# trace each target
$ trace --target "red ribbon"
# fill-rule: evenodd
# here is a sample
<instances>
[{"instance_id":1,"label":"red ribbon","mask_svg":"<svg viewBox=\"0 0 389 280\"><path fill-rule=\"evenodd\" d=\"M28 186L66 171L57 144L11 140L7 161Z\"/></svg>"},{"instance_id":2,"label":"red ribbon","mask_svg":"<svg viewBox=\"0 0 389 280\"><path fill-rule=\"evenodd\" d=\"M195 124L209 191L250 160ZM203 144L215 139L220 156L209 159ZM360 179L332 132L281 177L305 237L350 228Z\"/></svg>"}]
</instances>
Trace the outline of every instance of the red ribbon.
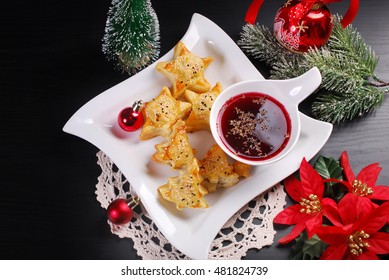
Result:
<instances>
[{"instance_id":1,"label":"red ribbon","mask_svg":"<svg viewBox=\"0 0 389 280\"><path fill-rule=\"evenodd\" d=\"M341 21L342 27L344 28L346 27L353 21L357 14L359 6L359 1L361 0L350 0L350 4L347 11L345 15ZM246 13L245 20L247 23L254 24L256 20L259 10L262 5L264 1L265 0L253 0L253 1L250 5ZM306 2L314 4L319 2L325 4L329 4L335 2L340 2L343 0L303 0L300 2Z\"/></svg>"},{"instance_id":2,"label":"red ribbon","mask_svg":"<svg viewBox=\"0 0 389 280\"><path fill-rule=\"evenodd\" d=\"M359 1L361 0L350 0L350 4L348 9L346 13L341 21L342 27L344 28L346 27L353 21L357 14L359 6Z\"/></svg>"},{"instance_id":3,"label":"red ribbon","mask_svg":"<svg viewBox=\"0 0 389 280\"><path fill-rule=\"evenodd\" d=\"M253 25L255 23L259 10L262 5L264 1L265 0L254 0L250 5L246 13L245 20L248 24L249 23Z\"/></svg>"}]
</instances>

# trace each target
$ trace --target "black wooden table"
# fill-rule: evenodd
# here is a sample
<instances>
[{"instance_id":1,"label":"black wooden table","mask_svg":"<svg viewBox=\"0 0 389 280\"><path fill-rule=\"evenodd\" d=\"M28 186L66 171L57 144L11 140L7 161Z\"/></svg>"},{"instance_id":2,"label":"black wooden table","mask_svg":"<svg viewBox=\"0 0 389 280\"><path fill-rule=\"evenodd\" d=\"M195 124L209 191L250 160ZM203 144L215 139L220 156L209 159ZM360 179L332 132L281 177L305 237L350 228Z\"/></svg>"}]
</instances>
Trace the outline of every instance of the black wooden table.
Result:
<instances>
[{"instance_id":1,"label":"black wooden table","mask_svg":"<svg viewBox=\"0 0 389 280\"><path fill-rule=\"evenodd\" d=\"M110 233L106 220L105 212L96 200L95 187L100 170L96 163L97 148L81 139L64 133L61 128L77 109L103 91L128 78L128 76L115 70L112 64L106 60L101 50L102 40L110 0L60 1L7 1L0 9L0 109L1 120L0 139L0 259L139 259L130 240L121 239ZM353 168L358 172L364 165L379 161L383 169L379 179L380 184L389 184L389 103L386 99L380 109L365 117L345 124L335 126L332 136L320 153L328 157L338 158L342 151L348 150ZM233 1L229 0L164 0L166 1L151 1L159 19L161 32L161 55L170 50L184 34L193 13L197 12L209 18L223 29L236 41L243 25L246 10L252 0ZM383 78L389 80L389 22L387 15L389 6L385 0L361 1L360 11L353 24L381 58L376 73ZM290 229L277 227L278 232L274 244L259 251L250 249L246 259L287 259L290 250L277 244L278 238L286 234ZM275 13L284 0L267 0L260 12L258 22L271 28ZM329 5L331 12L344 14L348 1ZM255 63L266 77L263 64Z\"/></svg>"}]
</instances>

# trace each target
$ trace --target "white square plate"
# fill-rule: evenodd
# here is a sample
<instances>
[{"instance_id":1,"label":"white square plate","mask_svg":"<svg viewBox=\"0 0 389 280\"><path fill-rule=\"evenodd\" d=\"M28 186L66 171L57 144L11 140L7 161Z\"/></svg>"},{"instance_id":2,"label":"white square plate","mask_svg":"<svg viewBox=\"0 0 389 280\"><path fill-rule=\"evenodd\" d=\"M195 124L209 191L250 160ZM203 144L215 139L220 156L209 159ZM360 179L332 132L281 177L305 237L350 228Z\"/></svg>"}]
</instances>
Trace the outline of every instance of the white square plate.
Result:
<instances>
[{"instance_id":1,"label":"white square plate","mask_svg":"<svg viewBox=\"0 0 389 280\"><path fill-rule=\"evenodd\" d=\"M64 131L87 140L109 156L129 181L146 209L163 234L175 247L188 256L195 259L206 259L211 243L225 222L244 205L257 196L297 170L304 156L308 161L318 152L328 139L332 131L332 124L318 121L301 114L301 134L298 142L293 151L281 160L271 165L254 167L250 177L239 182L236 186L209 194L205 197L210 207L206 209L191 209L177 210L174 204L164 200L158 195L158 187L166 183L169 177L178 175L167 166L155 162L150 158L155 151L154 145L163 141L160 137L145 141L139 141L140 131L125 133L117 126L117 115L123 108L131 105L136 100L149 101L160 93L162 86L171 86L170 82L154 69L156 62L144 70L95 97L77 111L64 126ZM207 69L205 75L212 85L219 81L225 88L234 83L245 80L263 79L263 77L229 36L213 22L199 14L194 14L189 27L182 40L190 51L201 57L212 56L214 60ZM201 131L189 135L191 145L196 149L198 158L202 158L206 151L215 143L209 131ZM172 50L157 61L170 61L174 55Z\"/></svg>"}]
</instances>

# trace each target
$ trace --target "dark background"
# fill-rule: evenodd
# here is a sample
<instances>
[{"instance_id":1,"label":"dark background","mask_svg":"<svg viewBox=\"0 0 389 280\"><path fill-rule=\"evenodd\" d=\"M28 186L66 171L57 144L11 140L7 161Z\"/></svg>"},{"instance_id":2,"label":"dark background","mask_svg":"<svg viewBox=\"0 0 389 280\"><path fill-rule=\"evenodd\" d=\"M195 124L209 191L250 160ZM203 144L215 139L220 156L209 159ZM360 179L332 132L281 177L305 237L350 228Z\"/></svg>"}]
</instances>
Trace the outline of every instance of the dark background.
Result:
<instances>
[{"instance_id":1,"label":"dark background","mask_svg":"<svg viewBox=\"0 0 389 280\"><path fill-rule=\"evenodd\" d=\"M129 77L113 69L113 64L107 61L101 51L102 39L110 1L106 0L50 0L23 1L2 2L0 12L0 234L0 259L139 259L132 247L132 241L121 239L111 233L106 220L105 211L96 200L94 188L101 170L96 163L98 149L84 140L62 132L63 125L82 105L103 91ZM389 185L389 103L386 99L380 109L364 118L336 126L330 139L320 153L328 157L338 158L343 149L348 151L353 169L358 172L365 165L378 161L383 169L378 183ZM171 49L186 31L193 13L197 12L209 18L223 29L236 41L244 23L244 17L251 0L189 0L183 1L171 0L157 1L152 2L159 19L161 34L161 55ZM376 73L384 79L389 80L389 21L387 16L389 5L386 0L361 1L359 14L353 24L381 58ZM281 247L275 242L271 247L248 252L247 259L286 259L290 249ZM258 22L271 28L274 16L284 0L267 0L259 13ZM349 1L328 5L332 13L344 13ZM291 229L277 227L276 240ZM266 68L256 61L263 75L267 76Z\"/></svg>"}]
</instances>

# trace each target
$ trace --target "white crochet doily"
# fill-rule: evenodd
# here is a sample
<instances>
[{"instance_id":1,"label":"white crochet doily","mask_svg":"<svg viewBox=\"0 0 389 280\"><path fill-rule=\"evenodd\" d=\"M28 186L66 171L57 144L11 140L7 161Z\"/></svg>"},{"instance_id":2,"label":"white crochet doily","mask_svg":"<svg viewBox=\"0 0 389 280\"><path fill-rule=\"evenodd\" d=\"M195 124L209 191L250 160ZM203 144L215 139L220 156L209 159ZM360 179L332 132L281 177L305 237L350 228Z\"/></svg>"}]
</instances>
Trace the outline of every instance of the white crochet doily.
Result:
<instances>
[{"instance_id":1,"label":"white crochet doily","mask_svg":"<svg viewBox=\"0 0 389 280\"><path fill-rule=\"evenodd\" d=\"M273 243L275 232L273 225L273 219L283 208L286 203L285 199L286 195L282 186L278 184L263 194L258 196L242 208L234 215L229 220L220 231L213 241L209 255L209 259L240 259L246 255L247 250L253 248L260 249ZM163 236L140 202L140 205L134 209L134 215L131 222L123 226L117 226L108 221L112 232L122 238L131 238L138 255L145 259L153 260L158 259L170 260L177 259L190 259L172 246L167 239ZM97 199L103 208L107 208L111 201L119 197L125 198L129 195L136 195L126 179L110 159L102 151L97 152L98 164L101 168L102 172L98 179L96 190Z\"/></svg>"}]
</instances>

